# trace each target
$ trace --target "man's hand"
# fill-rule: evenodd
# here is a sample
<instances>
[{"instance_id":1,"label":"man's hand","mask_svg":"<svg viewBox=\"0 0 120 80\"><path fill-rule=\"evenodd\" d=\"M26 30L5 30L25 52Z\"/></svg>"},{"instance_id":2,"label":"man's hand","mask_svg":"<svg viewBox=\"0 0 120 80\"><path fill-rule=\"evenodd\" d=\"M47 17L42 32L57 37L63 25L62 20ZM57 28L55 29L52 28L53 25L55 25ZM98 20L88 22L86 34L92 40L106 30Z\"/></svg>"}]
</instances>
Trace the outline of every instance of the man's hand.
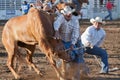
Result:
<instances>
[{"instance_id":1,"label":"man's hand","mask_svg":"<svg viewBox=\"0 0 120 80\"><path fill-rule=\"evenodd\" d=\"M71 43L70 49L73 50L74 49L74 45L72 44Z\"/></svg>"},{"instance_id":2,"label":"man's hand","mask_svg":"<svg viewBox=\"0 0 120 80\"><path fill-rule=\"evenodd\" d=\"M93 46L90 42L89 42L84 46L86 47L90 47L92 50Z\"/></svg>"},{"instance_id":3,"label":"man's hand","mask_svg":"<svg viewBox=\"0 0 120 80\"><path fill-rule=\"evenodd\" d=\"M60 37L59 31L55 31L55 34L54 39L61 39L61 35Z\"/></svg>"}]
</instances>

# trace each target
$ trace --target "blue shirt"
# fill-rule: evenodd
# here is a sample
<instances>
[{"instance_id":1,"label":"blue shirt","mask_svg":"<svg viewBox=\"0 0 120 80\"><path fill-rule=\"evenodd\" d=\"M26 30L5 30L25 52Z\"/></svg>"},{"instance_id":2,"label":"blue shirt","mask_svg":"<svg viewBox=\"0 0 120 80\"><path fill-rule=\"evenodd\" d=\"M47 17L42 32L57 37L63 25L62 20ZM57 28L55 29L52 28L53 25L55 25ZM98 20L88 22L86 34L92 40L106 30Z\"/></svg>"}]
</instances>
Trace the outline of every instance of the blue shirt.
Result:
<instances>
[{"instance_id":1,"label":"blue shirt","mask_svg":"<svg viewBox=\"0 0 120 80\"><path fill-rule=\"evenodd\" d=\"M25 5L24 3L21 7L22 9L22 14L27 14L29 10L30 7L29 4Z\"/></svg>"}]
</instances>

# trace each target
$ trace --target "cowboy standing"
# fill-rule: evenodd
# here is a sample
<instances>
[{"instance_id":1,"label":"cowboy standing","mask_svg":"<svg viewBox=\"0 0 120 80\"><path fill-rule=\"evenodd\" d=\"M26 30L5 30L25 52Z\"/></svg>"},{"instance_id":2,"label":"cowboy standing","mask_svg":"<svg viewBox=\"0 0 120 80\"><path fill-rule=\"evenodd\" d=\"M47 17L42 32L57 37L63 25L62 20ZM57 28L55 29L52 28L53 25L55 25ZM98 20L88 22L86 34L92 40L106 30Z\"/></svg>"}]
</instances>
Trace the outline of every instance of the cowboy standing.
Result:
<instances>
[{"instance_id":1,"label":"cowboy standing","mask_svg":"<svg viewBox=\"0 0 120 80\"><path fill-rule=\"evenodd\" d=\"M80 80L80 63L84 64L83 53L83 49L81 48L78 50L74 50L74 48L79 47L81 47L80 33L80 29L78 19L75 18L72 14L73 11L74 13L75 9L71 9L69 6L65 6L65 7L61 12L62 14L58 16L58 17L54 23L54 28L56 32L55 33L55 38L59 39L63 39L62 40L64 44L66 49L70 49L71 53L70 51L71 61L72 61L74 65L78 65L75 67L78 67L78 70L75 70L76 74L77 74L75 78L76 80Z\"/></svg>"},{"instance_id":2,"label":"cowboy standing","mask_svg":"<svg viewBox=\"0 0 120 80\"><path fill-rule=\"evenodd\" d=\"M108 55L106 51L100 47L100 46L104 40L106 35L106 34L102 27L103 21L102 23L102 18L98 17L94 18L96 19L91 18L93 19L90 19L90 21L93 25L88 27L82 35L81 37L82 43L85 47L86 49L85 48L85 53L91 54L92 55L96 55L100 57L101 59L101 68L102 66L100 73L108 73L109 66L108 65Z\"/></svg>"}]
</instances>

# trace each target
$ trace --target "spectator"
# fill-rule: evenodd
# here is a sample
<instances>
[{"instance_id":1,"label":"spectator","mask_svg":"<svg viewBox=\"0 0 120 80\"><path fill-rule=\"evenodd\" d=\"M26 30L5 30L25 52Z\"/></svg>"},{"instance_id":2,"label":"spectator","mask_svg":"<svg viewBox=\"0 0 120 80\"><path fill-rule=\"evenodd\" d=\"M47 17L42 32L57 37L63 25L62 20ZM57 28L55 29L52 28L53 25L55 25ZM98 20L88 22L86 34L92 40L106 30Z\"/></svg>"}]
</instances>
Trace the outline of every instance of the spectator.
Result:
<instances>
[{"instance_id":1,"label":"spectator","mask_svg":"<svg viewBox=\"0 0 120 80\"><path fill-rule=\"evenodd\" d=\"M74 14L76 15L80 14L81 5L80 4L78 0L56 0L53 5L54 6L55 6L60 3L66 3L64 4L69 5L73 8L75 8L75 10ZM75 6L72 5L75 4Z\"/></svg>"},{"instance_id":2,"label":"spectator","mask_svg":"<svg viewBox=\"0 0 120 80\"><path fill-rule=\"evenodd\" d=\"M114 20L112 18L112 10L114 6L110 1L111 0L108 0L107 4L106 2L106 6L108 13L109 14L105 17L105 21L107 18L110 18L110 20Z\"/></svg>"},{"instance_id":3,"label":"spectator","mask_svg":"<svg viewBox=\"0 0 120 80\"><path fill-rule=\"evenodd\" d=\"M90 18L90 22L94 25L89 26L82 35L81 37L82 43L85 47L85 53L87 53L93 55L99 56L101 59L101 68L102 66L100 73L108 73L109 66L108 65L108 55L106 51L107 50L105 50L100 47L103 42L105 38L106 34L103 28L102 29L102 25L103 23L102 18L98 17L97 16L94 20L93 17L91 20Z\"/></svg>"},{"instance_id":4,"label":"spectator","mask_svg":"<svg viewBox=\"0 0 120 80\"><path fill-rule=\"evenodd\" d=\"M56 32L55 33L55 38L59 39L63 39L62 40L64 44L66 49L70 49L70 53L69 53L71 57L71 59L74 65L78 65L76 67L80 66L80 64L84 65L83 53L83 49L81 48L78 50L74 50L74 48L79 47L81 47L80 33L80 29L78 19L77 19L72 15L72 11L73 12L76 10L69 7L70 6L65 6L65 7L61 12L62 14L58 16L58 17L54 23L54 28ZM78 68L78 70L76 72L77 76L76 74L75 80L80 80L80 68Z\"/></svg>"},{"instance_id":5,"label":"spectator","mask_svg":"<svg viewBox=\"0 0 120 80\"><path fill-rule=\"evenodd\" d=\"M36 3L36 8L39 9L39 10L43 8L43 1L41 0L37 0Z\"/></svg>"},{"instance_id":6,"label":"spectator","mask_svg":"<svg viewBox=\"0 0 120 80\"><path fill-rule=\"evenodd\" d=\"M28 13L30 6L27 2L28 1L23 1L23 3L21 7L22 13L23 15Z\"/></svg>"},{"instance_id":7,"label":"spectator","mask_svg":"<svg viewBox=\"0 0 120 80\"><path fill-rule=\"evenodd\" d=\"M45 0L43 4L43 10L49 12L53 12L52 8L52 4L51 0Z\"/></svg>"}]
</instances>

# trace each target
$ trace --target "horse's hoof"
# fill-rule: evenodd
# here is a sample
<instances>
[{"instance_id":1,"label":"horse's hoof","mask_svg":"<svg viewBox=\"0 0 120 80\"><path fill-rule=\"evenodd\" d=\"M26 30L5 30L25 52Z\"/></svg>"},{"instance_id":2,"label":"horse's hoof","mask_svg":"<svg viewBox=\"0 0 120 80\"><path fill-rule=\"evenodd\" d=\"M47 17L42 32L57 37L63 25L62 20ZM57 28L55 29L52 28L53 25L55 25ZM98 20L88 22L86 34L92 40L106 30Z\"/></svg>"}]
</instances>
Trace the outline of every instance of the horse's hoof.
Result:
<instances>
[{"instance_id":1,"label":"horse's hoof","mask_svg":"<svg viewBox=\"0 0 120 80\"><path fill-rule=\"evenodd\" d=\"M41 73L38 74L42 77L44 75Z\"/></svg>"},{"instance_id":2,"label":"horse's hoof","mask_svg":"<svg viewBox=\"0 0 120 80\"><path fill-rule=\"evenodd\" d=\"M36 73L39 74L37 75L43 76L43 75L40 71Z\"/></svg>"},{"instance_id":3,"label":"horse's hoof","mask_svg":"<svg viewBox=\"0 0 120 80\"><path fill-rule=\"evenodd\" d=\"M20 78L11 79L14 80L24 80L24 78L18 77Z\"/></svg>"},{"instance_id":4,"label":"horse's hoof","mask_svg":"<svg viewBox=\"0 0 120 80\"><path fill-rule=\"evenodd\" d=\"M60 76L60 80L67 80L65 79L61 77Z\"/></svg>"},{"instance_id":5,"label":"horse's hoof","mask_svg":"<svg viewBox=\"0 0 120 80\"><path fill-rule=\"evenodd\" d=\"M14 77L16 78L14 79L12 80L23 80L23 77L22 79L19 75Z\"/></svg>"}]
</instances>

